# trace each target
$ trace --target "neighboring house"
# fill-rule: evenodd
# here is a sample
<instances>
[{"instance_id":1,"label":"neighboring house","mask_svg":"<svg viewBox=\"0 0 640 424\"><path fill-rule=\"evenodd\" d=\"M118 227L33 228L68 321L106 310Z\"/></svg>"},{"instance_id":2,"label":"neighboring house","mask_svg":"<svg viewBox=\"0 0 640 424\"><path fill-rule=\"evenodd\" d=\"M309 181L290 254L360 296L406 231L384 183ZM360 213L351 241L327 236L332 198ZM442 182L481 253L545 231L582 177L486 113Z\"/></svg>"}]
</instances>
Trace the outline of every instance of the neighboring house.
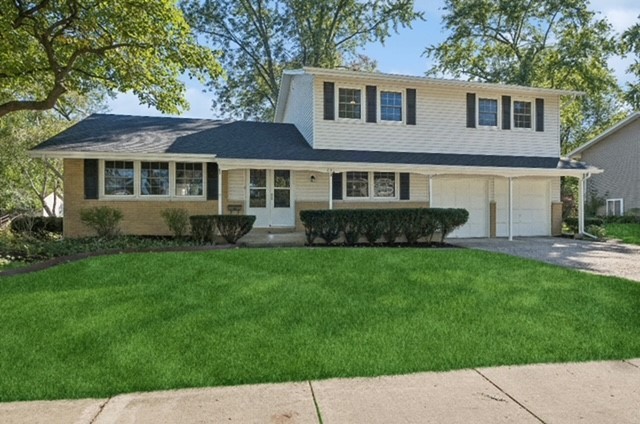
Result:
<instances>
[{"instance_id":1,"label":"neighboring house","mask_svg":"<svg viewBox=\"0 0 640 424\"><path fill-rule=\"evenodd\" d=\"M46 204L50 211L52 211L54 215L53 216L59 217L63 217L64 204L62 196L52 192L52 193L45 197L44 202ZM42 216L48 216L48 211L44 207L42 210Z\"/></svg>"},{"instance_id":2,"label":"neighboring house","mask_svg":"<svg viewBox=\"0 0 640 424\"><path fill-rule=\"evenodd\" d=\"M32 156L64 158L65 236L78 237L90 232L79 220L79 209L106 204L124 211L123 232L133 234L169 234L159 212L168 207L181 207L193 214L240 213L257 215L255 227L302 229L298 213L305 209L433 207L461 207L470 211L469 222L452 235L459 237L527 236L560 234L561 226L560 176L580 177L600 170L560 159L560 98L581 93L556 90L340 70L307 68L284 72L274 123L240 122L95 114L33 149Z\"/></svg>"},{"instance_id":3,"label":"neighboring house","mask_svg":"<svg viewBox=\"0 0 640 424\"><path fill-rule=\"evenodd\" d=\"M586 161L606 171L601 175L594 175L587 182L587 191L599 197L604 197L605 204L598 213L609 215L623 215L631 210L640 208L640 112L635 112L627 118L569 154L570 157Z\"/></svg>"}]
</instances>

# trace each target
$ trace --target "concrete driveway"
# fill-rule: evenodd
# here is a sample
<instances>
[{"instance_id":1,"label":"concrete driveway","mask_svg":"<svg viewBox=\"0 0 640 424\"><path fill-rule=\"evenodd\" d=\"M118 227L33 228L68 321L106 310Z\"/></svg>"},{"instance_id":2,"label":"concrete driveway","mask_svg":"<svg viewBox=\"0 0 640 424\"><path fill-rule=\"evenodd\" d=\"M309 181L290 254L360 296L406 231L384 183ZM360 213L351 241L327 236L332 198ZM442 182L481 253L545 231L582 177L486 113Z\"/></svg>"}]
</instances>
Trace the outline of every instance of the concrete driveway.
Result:
<instances>
[{"instance_id":1,"label":"concrete driveway","mask_svg":"<svg viewBox=\"0 0 640 424\"><path fill-rule=\"evenodd\" d=\"M640 282L640 246L611 242L597 242L549 237L522 237L509 242L506 238L486 239L449 239L448 242L455 245L527 258L602 275L621 277Z\"/></svg>"}]
</instances>

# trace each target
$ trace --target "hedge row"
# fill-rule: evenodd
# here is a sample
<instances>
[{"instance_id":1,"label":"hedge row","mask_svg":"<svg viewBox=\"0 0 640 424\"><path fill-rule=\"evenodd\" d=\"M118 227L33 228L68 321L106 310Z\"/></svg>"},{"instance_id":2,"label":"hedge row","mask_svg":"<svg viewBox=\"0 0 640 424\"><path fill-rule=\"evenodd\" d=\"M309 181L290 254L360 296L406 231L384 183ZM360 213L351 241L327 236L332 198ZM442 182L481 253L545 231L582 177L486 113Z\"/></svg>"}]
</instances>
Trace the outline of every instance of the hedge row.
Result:
<instances>
[{"instance_id":1,"label":"hedge row","mask_svg":"<svg viewBox=\"0 0 640 424\"><path fill-rule=\"evenodd\" d=\"M59 217L49 217L37 216L23 215L15 218L11 221L10 228L16 234L21 234L25 233L36 234L48 232L53 233L62 234L63 230L63 218Z\"/></svg>"},{"instance_id":2,"label":"hedge row","mask_svg":"<svg viewBox=\"0 0 640 424\"><path fill-rule=\"evenodd\" d=\"M574 233L578 233L579 219L574 217L569 217L564 220L567 227ZM590 217L585 219L585 224L584 222L585 228L591 226L602 226L604 223L604 219L597 217Z\"/></svg>"},{"instance_id":3,"label":"hedge row","mask_svg":"<svg viewBox=\"0 0 640 424\"><path fill-rule=\"evenodd\" d=\"M386 243L394 243L400 236L404 236L408 244L416 244L420 238L431 242L436 231L441 234L440 242L444 242L447 235L457 228L465 224L468 219L468 211L464 209L416 208L412 209L351 209L329 210L308 210L300 212L300 217L305 229L307 243L311 245L319 236L326 244L330 244L343 235L345 244L352 245L364 237L369 244L374 244L382 238Z\"/></svg>"},{"instance_id":4,"label":"hedge row","mask_svg":"<svg viewBox=\"0 0 640 424\"><path fill-rule=\"evenodd\" d=\"M229 243L234 244L251 230L255 221L256 217L252 215L195 215L189 217L191 228L191 233L194 240L199 243L213 242L215 233L214 229L217 228L223 238Z\"/></svg>"}]
</instances>

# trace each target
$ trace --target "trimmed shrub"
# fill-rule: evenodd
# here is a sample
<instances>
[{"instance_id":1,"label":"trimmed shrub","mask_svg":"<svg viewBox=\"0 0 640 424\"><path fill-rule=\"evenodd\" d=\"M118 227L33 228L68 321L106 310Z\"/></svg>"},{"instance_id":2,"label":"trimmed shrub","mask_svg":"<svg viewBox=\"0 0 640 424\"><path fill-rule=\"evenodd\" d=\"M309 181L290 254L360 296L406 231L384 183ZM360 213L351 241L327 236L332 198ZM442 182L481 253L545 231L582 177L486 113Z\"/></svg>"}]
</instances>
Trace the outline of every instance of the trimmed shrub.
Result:
<instances>
[{"instance_id":1,"label":"trimmed shrub","mask_svg":"<svg viewBox=\"0 0 640 424\"><path fill-rule=\"evenodd\" d=\"M215 223L222 237L229 243L234 244L251 230L256 219L256 216L252 215L216 215L214 218Z\"/></svg>"},{"instance_id":2,"label":"trimmed shrub","mask_svg":"<svg viewBox=\"0 0 640 424\"><path fill-rule=\"evenodd\" d=\"M12 220L10 226L12 232L16 234L33 234L37 235L49 232L49 233L62 234L63 230L63 218L59 217L49 217L25 215L21 215Z\"/></svg>"},{"instance_id":3,"label":"trimmed shrub","mask_svg":"<svg viewBox=\"0 0 640 424\"><path fill-rule=\"evenodd\" d=\"M176 238L181 238L188 233L189 225L189 215L187 211L183 209L169 208L161 211L161 215L170 230Z\"/></svg>"},{"instance_id":4,"label":"trimmed shrub","mask_svg":"<svg viewBox=\"0 0 640 424\"><path fill-rule=\"evenodd\" d=\"M215 215L195 215L189 217L189 220L191 228L191 234L194 241L199 244L204 244L208 242L214 244L214 237Z\"/></svg>"},{"instance_id":5,"label":"trimmed shrub","mask_svg":"<svg viewBox=\"0 0 640 424\"><path fill-rule=\"evenodd\" d=\"M118 236L120 232L119 225L120 222L123 218L123 214L119 209L107 206L101 206L99 207L95 207L83 209L80 210L80 218L83 223L95 231L98 237L110 238Z\"/></svg>"},{"instance_id":6,"label":"trimmed shrub","mask_svg":"<svg viewBox=\"0 0 640 424\"><path fill-rule=\"evenodd\" d=\"M564 220L565 225L574 233L578 233L579 221L577 217L571 217ZM585 219L585 228L593 225L598 226L603 226L606 219L595 217L590 217ZM608 218L606 218L607 223L610 223ZM619 218L617 217L608 217L611 218Z\"/></svg>"},{"instance_id":7,"label":"trimmed shrub","mask_svg":"<svg viewBox=\"0 0 640 424\"><path fill-rule=\"evenodd\" d=\"M343 234L347 245L355 244L363 235L371 245L375 242L383 235L387 243L394 243L399 235L404 235L410 244L415 244L419 239L424 237L431 241L433 234L439 230L442 234L441 243L455 229L467 222L469 213L463 209L433 209L418 208L414 209L404 209L310 210L301 212L300 217L305 227L305 231L309 244L313 243L312 235L319 235L328 245Z\"/></svg>"}]
</instances>

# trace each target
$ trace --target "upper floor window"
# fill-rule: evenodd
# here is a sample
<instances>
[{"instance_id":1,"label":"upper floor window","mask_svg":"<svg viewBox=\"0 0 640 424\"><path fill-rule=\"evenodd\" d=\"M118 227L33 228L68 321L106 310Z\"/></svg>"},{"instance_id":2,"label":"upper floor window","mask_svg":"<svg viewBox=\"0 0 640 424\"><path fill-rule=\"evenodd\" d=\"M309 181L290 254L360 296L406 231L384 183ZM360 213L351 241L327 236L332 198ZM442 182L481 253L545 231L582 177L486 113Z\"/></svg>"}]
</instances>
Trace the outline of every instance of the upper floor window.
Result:
<instances>
[{"instance_id":1,"label":"upper floor window","mask_svg":"<svg viewBox=\"0 0 640 424\"><path fill-rule=\"evenodd\" d=\"M402 121L402 93L398 92L382 91L380 93L380 119L384 121Z\"/></svg>"},{"instance_id":2,"label":"upper floor window","mask_svg":"<svg viewBox=\"0 0 640 424\"><path fill-rule=\"evenodd\" d=\"M115 195L126 196L134 194L134 161L105 161L104 166L104 191L105 195Z\"/></svg>"},{"instance_id":3,"label":"upper floor window","mask_svg":"<svg viewBox=\"0 0 640 424\"><path fill-rule=\"evenodd\" d=\"M483 126L497 127L498 123L497 119L498 113L498 101L495 99L479 98L478 103L478 108L479 112L478 117L478 125Z\"/></svg>"},{"instance_id":4,"label":"upper floor window","mask_svg":"<svg viewBox=\"0 0 640 424\"><path fill-rule=\"evenodd\" d=\"M532 111L531 102L523 101L513 101L513 122L515 128L524 128L528 129L532 128Z\"/></svg>"},{"instance_id":5,"label":"upper floor window","mask_svg":"<svg viewBox=\"0 0 640 424\"><path fill-rule=\"evenodd\" d=\"M202 163L179 163L181 162L175 164L176 171L175 196L203 196L203 168Z\"/></svg>"},{"instance_id":6,"label":"upper floor window","mask_svg":"<svg viewBox=\"0 0 640 424\"><path fill-rule=\"evenodd\" d=\"M356 119L361 119L361 90L359 89L339 88L338 115L339 118Z\"/></svg>"},{"instance_id":7,"label":"upper floor window","mask_svg":"<svg viewBox=\"0 0 640 424\"><path fill-rule=\"evenodd\" d=\"M157 195L164 196L169 195L169 162L141 162L141 183L140 187L142 195Z\"/></svg>"}]
</instances>

